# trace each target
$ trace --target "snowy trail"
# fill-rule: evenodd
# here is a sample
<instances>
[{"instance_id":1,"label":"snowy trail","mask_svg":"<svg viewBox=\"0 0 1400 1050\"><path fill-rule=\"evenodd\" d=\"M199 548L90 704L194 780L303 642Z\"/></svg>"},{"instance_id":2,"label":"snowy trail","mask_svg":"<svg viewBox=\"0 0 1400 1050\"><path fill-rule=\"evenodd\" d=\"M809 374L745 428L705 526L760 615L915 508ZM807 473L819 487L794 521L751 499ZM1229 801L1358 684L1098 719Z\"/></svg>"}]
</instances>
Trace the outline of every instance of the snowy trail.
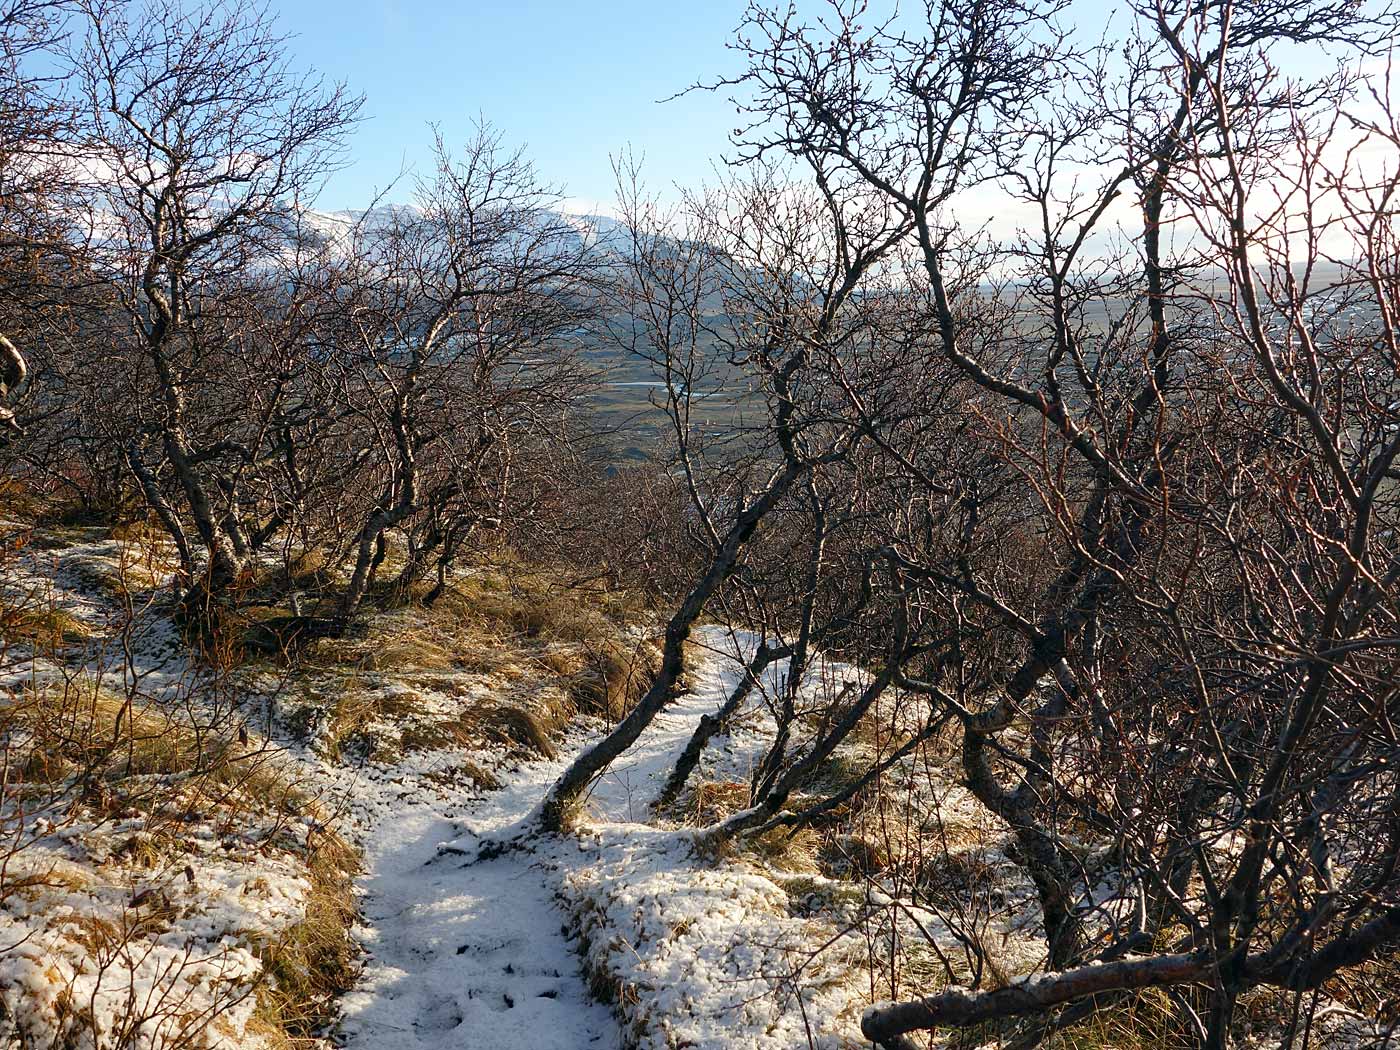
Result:
<instances>
[{"instance_id":1,"label":"snowy trail","mask_svg":"<svg viewBox=\"0 0 1400 1050\"><path fill-rule=\"evenodd\" d=\"M698 628L694 640L709 652L707 658L690 672L691 690L658 714L635 744L608 769L594 786L589 798L588 813L595 820L622 823L646 822L649 817L649 807L659 793L676 759L687 743L702 715L718 710L738 682L742 668L740 653L747 655L757 643L757 636L745 631L733 632L713 626ZM785 660L772 665L763 677L771 687L786 668ZM712 742L723 751L728 741L721 736Z\"/></svg>"},{"instance_id":2,"label":"snowy trail","mask_svg":"<svg viewBox=\"0 0 1400 1050\"><path fill-rule=\"evenodd\" d=\"M438 801L405 800L385 807L366 835L362 943L369 954L358 986L343 999L342 1045L367 1050L453 1050L527 1047L545 1050L613 1049L621 1045L618 1026L608 1008L593 1001L579 972L579 962L565 936L547 870L534 855L520 851L464 867L459 857L439 855L439 845L457 837L464 823L481 835L507 828L529 814L562 765L552 762L522 767L510 785L458 813Z\"/></svg>"},{"instance_id":3,"label":"snowy trail","mask_svg":"<svg viewBox=\"0 0 1400 1050\"><path fill-rule=\"evenodd\" d=\"M499 701L498 683L466 672L449 687L390 673L356 679L357 697L395 698L412 692L415 706L367 721L367 748L325 749L334 676L289 693L281 675L254 667L229 690L202 691L202 675L163 608L144 605L118 649L119 611L88 582L120 570L124 546L102 538L24 563L0 584L47 601L94 628L88 663L120 693L132 682L152 704L190 704L211 725L239 719L266 738L285 775L311 789L317 810L306 814L307 827L332 826L360 848L364 868L357 882L363 965L355 987L343 997L331 1043L356 1050L613 1050L627 1044L650 1050L686 1044L707 1050L786 1050L806 1043L805 1028L851 1030L849 963L821 964L801 991L786 969L811 937L810 919L791 913L788 891L748 865L716 866L693 855L691 830L655 818L650 805L702 716L719 708L737 683L755 635L703 627L693 639L704 653L689 671L689 690L657 717L627 754L593 786L578 836L528 838L529 818L566 764L597 735L581 729L559 743L559 759L512 766L498 747L392 749L400 731L454 716L466 703ZM760 708L710 744L695 780L744 781L772 733ZM231 937L250 929L246 915L283 897L269 889L273 859L265 851L227 873ZM524 844L483 861L475 855L482 840ZM469 760L508 786L483 794ZM213 887L216 864L204 862L197 885L201 893ZM777 688L787 668L779 661L765 673L765 688ZM289 886L302 887L298 865L289 856L284 873ZM239 885L259 886L255 901L241 904ZM278 922L296 920L302 898L290 895L295 908ZM376 733L392 744L376 761ZM57 678L65 669L54 664L35 672Z\"/></svg>"},{"instance_id":4,"label":"snowy trail","mask_svg":"<svg viewBox=\"0 0 1400 1050\"><path fill-rule=\"evenodd\" d=\"M511 775L507 786L476 800L420 799L395 780L360 779L351 789L364 828L365 873L361 940L368 954L359 985L343 999L342 1045L365 1050L465 1050L469 1048L568 1050L620 1047L622 1034L611 1011L591 998L555 899L556 871L571 848L567 842L547 851L511 851L491 860L463 864L460 857L439 851L443 843L504 836L530 813L577 748L557 760L526 765ZM719 707L738 674L732 661L717 657L706 660L693 674L694 689L656 719L633 749L596 786L588 804L591 818L612 823L639 823L701 715ZM702 643L733 652L727 633L711 629L701 636Z\"/></svg>"}]
</instances>

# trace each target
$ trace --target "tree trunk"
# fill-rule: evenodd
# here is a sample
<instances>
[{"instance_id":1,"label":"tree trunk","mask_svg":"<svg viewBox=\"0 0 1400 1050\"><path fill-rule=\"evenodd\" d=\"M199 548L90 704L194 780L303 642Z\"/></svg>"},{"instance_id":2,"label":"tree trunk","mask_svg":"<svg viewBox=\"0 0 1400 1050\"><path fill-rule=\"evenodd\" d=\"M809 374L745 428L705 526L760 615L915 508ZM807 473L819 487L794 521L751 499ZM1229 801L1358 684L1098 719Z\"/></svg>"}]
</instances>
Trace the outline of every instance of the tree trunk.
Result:
<instances>
[{"instance_id":1,"label":"tree trunk","mask_svg":"<svg viewBox=\"0 0 1400 1050\"><path fill-rule=\"evenodd\" d=\"M15 417L14 406L26 391L28 384L28 370L23 357L15 346L4 334L0 332L0 427L18 434L24 432Z\"/></svg>"},{"instance_id":2,"label":"tree trunk","mask_svg":"<svg viewBox=\"0 0 1400 1050\"><path fill-rule=\"evenodd\" d=\"M666 629L661 670L638 704L609 735L581 752L548 792L541 806L541 824L546 831L559 832L567 828L582 797L594 779L633 744L660 711L672 700L684 670L684 645L711 596L735 571L741 554L765 515L778 503L807 469L803 464L790 461L769 482L763 492L739 513L710 560L710 565L672 617Z\"/></svg>"},{"instance_id":3,"label":"tree trunk","mask_svg":"<svg viewBox=\"0 0 1400 1050\"><path fill-rule=\"evenodd\" d=\"M790 646L772 646L762 643L753 657L746 665L744 674L720 709L713 714L704 714L683 751L678 758L666 783L652 806L657 809L663 809L674 803L697 766L704 750L714 736L727 730L729 723L758 683L765 670L774 662L790 654Z\"/></svg>"}]
</instances>

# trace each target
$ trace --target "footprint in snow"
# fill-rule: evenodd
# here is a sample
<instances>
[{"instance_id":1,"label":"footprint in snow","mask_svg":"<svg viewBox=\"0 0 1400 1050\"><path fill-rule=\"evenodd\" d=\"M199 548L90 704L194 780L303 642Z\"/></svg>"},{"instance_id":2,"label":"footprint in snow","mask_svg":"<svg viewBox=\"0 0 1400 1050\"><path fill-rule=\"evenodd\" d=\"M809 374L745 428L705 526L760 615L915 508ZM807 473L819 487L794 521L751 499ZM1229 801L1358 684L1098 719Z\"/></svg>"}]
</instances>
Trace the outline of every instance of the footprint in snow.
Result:
<instances>
[{"instance_id":1,"label":"footprint in snow","mask_svg":"<svg viewBox=\"0 0 1400 1050\"><path fill-rule=\"evenodd\" d=\"M413 1023L416 1028L439 1032L451 1030L461 1025L464 1019L464 1014L455 1000L450 998L440 999L432 999L420 1015Z\"/></svg>"}]
</instances>

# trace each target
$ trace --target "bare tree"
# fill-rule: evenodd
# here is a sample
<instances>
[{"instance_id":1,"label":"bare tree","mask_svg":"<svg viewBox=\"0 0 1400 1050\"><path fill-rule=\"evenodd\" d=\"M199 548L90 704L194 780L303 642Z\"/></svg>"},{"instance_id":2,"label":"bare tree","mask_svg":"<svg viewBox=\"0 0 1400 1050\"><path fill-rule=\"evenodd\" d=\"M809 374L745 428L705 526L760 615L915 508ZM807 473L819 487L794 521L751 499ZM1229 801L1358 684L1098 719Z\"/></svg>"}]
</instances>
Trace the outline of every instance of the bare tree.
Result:
<instances>
[{"instance_id":1,"label":"bare tree","mask_svg":"<svg viewBox=\"0 0 1400 1050\"><path fill-rule=\"evenodd\" d=\"M539 182L522 153L503 149L499 134L483 126L458 159L438 140L434 173L420 181L414 206L366 214L350 234L349 258L338 264L324 315L331 367L335 372L351 456L349 470L365 479L364 510L351 542L351 576L338 616L347 621L369 590L386 556L389 530L402 530L408 547L396 581L402 592L431 568L437 578L428 599L441 593L453 563L477 531L495 529L514 508L509 498L513 483L548 461L548 446L568 447L567 419L588 389L588 373L578 358L578 332L591 318L592 245L550 207L556 196Z\"/></svg>"},{"instance_id":2,"label":"bare tree","mask_svg":"<svg viewBox=\"0 0 1400 1050\"><path fill-rule=\"evenodd\" d=\"M121 367L140 374L151 392L124 455L150 506L181 550L196 606L232 585L254 551L277 527L277 510L243 503L240 481L249 469L271 455L279 436L266 413L238 423L217 415L244 404L231 389L211 397L214 385L239 380L276 396L288 386L276 365L260 355L241 376L223 372L255 345L238 312L247 288L278 286L271 274L286 246L296 207L338 157L344 135L354 122L360 100L288 69L283 42L265 15L253 6L221 3L188 10L176 4L137 5L97 0L79 8L86 32L73 58L88 125L100 264L128 321ZM274 290L260 305L275 309Z\"/></svg>"},{"instance_id":3,"label":"bare tree","mask_svg":"<svg viewBox=\"0 0 1400 1050\"><path fill-rule=\"evenodd\" d=\"M745 32L757 124L745 137L757 155L781 150L806 160L821 179L856 182L910 217L929 324L939 352L981 390L979 439L994 469L977 477L949 466L947 445L908 451L893 437L879 444L921 497L887 548L911 605L957 626L956 649L981 634L994 643L986 658L897 671L891 684L927 698L961 723L963 782L1011 828L1040 898L1051 968L1065 973L999 991L953 992L867 1012L865 1034L886 1046L905 1046L909 1030L1069 1009L1054 1023L1072 1023L1104 1001L1090 996L1156 985L1204 985L1208 1007L1196 1023L1202 1046L1226 1046L1239 994L1263 983L1305 992L1395 941L1395 883L1371 845L1394 786L1386 772L1393 750L1382 712L1393 655L1387 604L1396 564L1373 530L1393 513L1389 342L1393 262L1379 209L1391 182L1321 161L1351 86L1344 75L1287 81L1273 56L1286 47L1319 42L1366 51L1391 28L1342 3L1142 5L1139 32L1119 58L1073 44L1042 8L973 0L928 7L925 37L906 37L902 22L863 28L853 8L837 5L823 27L805 27L790 11L753 11ZM997 242L956 224L958 195L973 184L997 186L1036 217L1024 234ZM1088 879L1069 847L1072 827L1102 836L1122 858L1114 907L1088 904ZM1336 282L1319 280L1328 197L1342 204L1357 257ZM1131 256L1098 255L1085 246L1109 228L1120 197L1137 213ZM1029 525L1036 558L1020 564L1006 540ZM1174 256L1163 233L1170 221L1196 228ZM1391 142L1394 130L1371 121L1371 133Z\"/></svg>"},{"instance_id":4,"label":"bare tree","mask_svg":"<svg viewBox=\"0 0 1400 1050\"><path fill-rule=\"evenodd\" d=\"M66 5L48 0L8 0L0 6L0 109L0 317L0 415L1 441L23 430L16 413L32 383L31 368L16 341L16 325L25 323L15 312L27 313L32 324L46 265L76 247L62 213L74 174L62 147L72 131L70 110L61 101L54 77L35 72L31 59L52 49L59 43Z\"/></svg>"},{"instance_id":5,"label":"bare tree","mask_svg":"<svg viewBox=\"0 0 1400 1050\"><path fill-rule=\"evenodd\" d=\"M753 539L819 469L846 460L862 436L847 416L832 415L832 363L864 330L862 304L852 296L904 232L898 217L885 209L861 210L832 194L794 193L769 171L695 202L688 215L692 228L676 238L676 218L662 215L624 179L624 205L632 244L623 252L630 270L624 284L632 332L657 366L666 395L664 406L676 437L676 464L690 497L697 570L665 628L662 665L647 693L609 736L583 751L553 786L543 803L543 824L550 831L566 827L589 784L634 742L648 724L676 695L684 671L684 646L700 616L745 565ZM742 396L725 435L715 435L695 407L705 398L705 412L714 412L716 391L703 391L696 384L722 362L756 391ZM761 411L760 425L744 426L744 410Z\"/></svg>"}]
</instances>

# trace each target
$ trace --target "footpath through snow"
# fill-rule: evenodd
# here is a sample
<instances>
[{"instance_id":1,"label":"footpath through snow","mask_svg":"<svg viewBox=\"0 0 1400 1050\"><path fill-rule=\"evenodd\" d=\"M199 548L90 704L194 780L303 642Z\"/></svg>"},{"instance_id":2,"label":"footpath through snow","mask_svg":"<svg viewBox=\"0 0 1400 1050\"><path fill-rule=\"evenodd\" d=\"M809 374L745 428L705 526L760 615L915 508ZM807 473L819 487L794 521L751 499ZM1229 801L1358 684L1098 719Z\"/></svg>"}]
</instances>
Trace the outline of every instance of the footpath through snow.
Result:
<instances>
[{"instance_id":1,"label":"footpath through snow","mask_svg":"<svg viewBox=\"0 0 1400 1050\"><path fill-rule=\"evenodd\" d=\"M355 793L355 806L365 823L361 943L368 954L358 986L343 1000L343 1045L369 1050L487 1047L562 1050L620 1046L619 1028L608 1007L592 1000L565 932L566 918L557 907L549 863L527 852L509 852L492 860L466 865L456 854L438 852L441 844L460 835L463 822L486 834L503 831L527 816L562 767L560 761L523 765L506 787L458 807L449 799L424 799L393 782L362 781Z\"/></svg>"},{"instance_id":2,"label":"footpath through snow","mask_svg":"<svg viewBox=\"0 0 1400 1050\"><path fill-rule=\"evenodd\" d=\"M692 689L658 717L633 747L596 785L588 801L588 830L577 840L548 840L486 860L474 860L478 841L508 837L531 812L575 752L596 737L578 733L564 757L521 766L506 776L507 786L485 795L422 797L399 778L362 776L346 787L365 850L362 943L368 955L359 984L344 1000L342 1040L347 1047L440 1050L475 1048L702 1047L807 1045L806 1035L782 1022L790 992L775 997L766 976L775 957L786 957L811 931L788 918L784 891L755 873L713 871L691 858L686 833L649 826L650 806L702 715L717 710L738 679L740 650L754 639L709 627L695 639L708 654L692 672ZM742 776L754 755L743 732L713 742L729 775ZM816 1011L826 1023L848 995L826 1000ZM625 1020L596 1000L594 993L608 995Z\"/></svg>"},{"instance_id":3,"label":"footpath through snow","mask_svg":"<svg viewBox=\"0 0 1400 1050\"><path fill-rule=\"evenodd\" d=\"M24 817L26 860L63 873L65 881L11 902L3 918L15 928L0 959L0 1023L8 1009L35 1038L64 1032L63 996L83 992L99 1047L117 1046L131 988L160 1003L165 1027L185 1027L195 1007L213 1017L195 1043L209 1047L259 1046L254 991L265 974L259 946L278 941L310 912L313 887L303 869L322 830L337 832L362 849L357 938L364 956L354 987L340 998L333 1043L363 1050L456 1050L460 1048L774 1050L858 1045L856 1022L866 994L864 949L799 906L818 878L802 874L800 891L739 855L716 862L695 857L690 832L656 817L649 808L702 715L717 710L736 684L754 637L716 627L698 631L689 688L594 786L578 836L543 837L491 859L476 859L480 841L508 839L519 830L576 751L596 739L598 730L576 729L558 744L558 758L516 763L522 748L423 734L458 717L487 717L524 701L517 685L454 663L404 672L398 659L318 665L298 679L269 664L211 676L192 663L160 597L164 567L132 563L127 545L92 528L36 544L0 572L0 596L70 625L84 640L51 661L14 649L0 681L21 703L48 690L68 704L97 705L118 725L127 693L137 696L144 740L163 741L177 724L233 733L232 763L248 749L265 772L242 791L294 784L309 800L289 819L272 797L251 798L239 818L181 805L170 817L181 833L156 840L129 819L46 821ZM745 783L765 741L762 714L711 742L694 782ZM114 915L136 924L142 959L92 972L86 929ZM369 710L364 749L351 738L330 735L345 708ZM155 1050L166 1029L148 1024L128 1045ZM764 675L771 689L786 671L776 663ZM173 967L145 974L168 955ZM428 743L409 747L410 731ZM180 767L161 774L179 783Z\"/></svg>"},{"instance_id":4,"label":"footpath through snow","mask_svg":"<svg viewBox=\"0 0 1400 1050\"><path fill-rule=\"evenodd\" d=\"M343 1045L353 1048L532 1048L542 1050L621 1046L623 1036L613 1012L590 995L559 893L562 843L533 851L511 851L490 860L464 862L475 840L502 837L528 817L575 753L596 738L578 733L563 758L521 765L503 788L483 796L467 791L420 797L402 778L366 770L345 785L353 819L361 826L365 865L360 939L367 955L359 986L344 998ZM721 631L709 630L701 641L718 649L695 673L695 688L658 717L632 750L598 782L589 800L590 818L609 823L640 823L700 716L720 706L737 673L728 667L734 644Z\"/></svg>"}]
</instances>

